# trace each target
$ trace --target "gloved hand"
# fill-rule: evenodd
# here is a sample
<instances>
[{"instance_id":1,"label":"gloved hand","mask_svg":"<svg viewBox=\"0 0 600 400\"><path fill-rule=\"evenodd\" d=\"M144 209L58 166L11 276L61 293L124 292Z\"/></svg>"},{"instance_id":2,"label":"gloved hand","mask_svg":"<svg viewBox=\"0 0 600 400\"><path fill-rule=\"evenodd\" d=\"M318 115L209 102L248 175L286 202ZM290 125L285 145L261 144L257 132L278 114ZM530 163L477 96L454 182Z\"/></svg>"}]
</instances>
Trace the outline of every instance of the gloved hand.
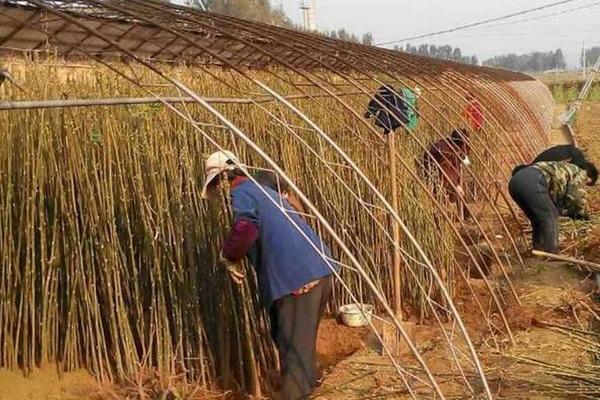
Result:
<instances>
[{"instance_id":1,"label":"gloved hand","mask_svg":"<svg viewBox=\"0 0 600 400\"><path fill-rule=\"evenodd\" d=\"M230 276L230 277L236 285L241 285L245 277L244 272L240 270L239 265L228 260L224 257L222 252L220 252L219 257L220 261L225 265Z\"/></svg>"},{"instance_id":2,"label":"gloved hand","mask_svg":"<svg viewBox=\"0 0 600 400\"><path fill-rule=\"evenodd\" d=\"M371 118L372 115L371 112L367 111L364 115L365 118L367 119Z\"/></svg>"}]
</instances>

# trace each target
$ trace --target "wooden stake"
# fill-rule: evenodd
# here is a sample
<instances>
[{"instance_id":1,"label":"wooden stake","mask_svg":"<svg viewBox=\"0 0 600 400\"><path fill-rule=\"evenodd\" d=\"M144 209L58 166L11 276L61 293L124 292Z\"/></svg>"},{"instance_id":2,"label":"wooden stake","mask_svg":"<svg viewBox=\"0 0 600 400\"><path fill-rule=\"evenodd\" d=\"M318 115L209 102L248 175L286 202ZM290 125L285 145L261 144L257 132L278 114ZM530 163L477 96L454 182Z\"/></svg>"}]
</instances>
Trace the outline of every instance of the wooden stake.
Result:
<instances>
[{"instance_id":1,"label":"wooden stake","mask_svg":"<svg viewBox=\"0 0 600 400\"><path fill-rule=\"evenodd\" d=\"M462 161L459 167L459 186L462 190L462 194L457 193L458 202L457 207L458 207L459 217L461 221L465 221L465 210L466 194L466 190L464 186L464 181L463 177L464 171L464 167Z\"/></svg>"},{"instance_id":2,"label":"wooden stake","mask_svg":"<svg viewBox=\"0 0 600 400\"><path fill-rule=\"evenodd\" d=\"M402 298L401 264L401 258L399 253L400 243L400 226L396 219L392 217L392 236L394 244L393 261L393 270L395 305L396 316L403 321ZM388 135L388 144L390 160L391 177L392 207L397 214L399 211L399 201L397 179L396 150L395 133L391 132Z\"/></svg>"},{"instance_id":3,"label":"wooden stake","mask_svg":"<svg viewBox=\"0 0 600 400\"><path fill-rule=\"evenodd\" d=\"M592 272L600 273L600 264L589 262L590 261L581 260L566 256L549 253L543 252L544 251L533 250L532 253L535 256L542 257L546 257L557 261L561 261L565 262L579 265L586 268Z\"/></svg>"}]
</instances>

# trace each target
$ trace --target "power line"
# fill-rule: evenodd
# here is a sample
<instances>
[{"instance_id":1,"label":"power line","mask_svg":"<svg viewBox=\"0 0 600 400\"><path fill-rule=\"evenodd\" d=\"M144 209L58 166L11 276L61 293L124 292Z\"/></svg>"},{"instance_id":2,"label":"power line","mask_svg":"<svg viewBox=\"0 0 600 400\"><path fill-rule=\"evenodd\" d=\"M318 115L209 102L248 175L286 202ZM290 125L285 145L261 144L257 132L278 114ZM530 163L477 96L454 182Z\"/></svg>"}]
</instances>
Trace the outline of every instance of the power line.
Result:
<instances>
[{"instance_id":1,"label":"power line","mask_svg":"<svg viewBox=\"0 0 600 400\"><path fill-rule=\"evenodd\" d=\"M554 7L565 4L572 3L579 0L563 0L557 2L509 14L480 21L463 25L456 27L435 32L397 40L379 43L375 45L382 46L414 40L458 31L499 21L517 16L523 15Z\"/></svg>"},{"instance_id":2,"label":"power line","mask_svg":"<svg viewBox=\"0 0 600 400\"><path fill-rule=\"evenodd\" d=\"M523 32L523 31L503 33L499 32L495 32L482 32L481 33L471 32L458 35L459 38L469 38L473 37L494 38L498 38L521 37L531 36L532 32ZM595 28L587 28L589 29L566 30L551 30L535 31L535 34L548 36L553 35L579 34L592 33L597 33L599 29ZM580 42L581 38L576 39Z\"/></svg>"},{"instance_id":3,"label":"power line","mask_svg":"<svg viewBox=\"0 0 600 400\"><path fill-rule=\"evenodd\" d=\"M549 14L545 14L540 16L528 18L520 20L508 22L506 23L494 24L482 27L485 29L493 27L506 26L516 25L517 24L532 21L540 20L553 17L555 16L559 16L582 10L591 8L600 5L600 1L598 1L593 3L573 8Z\"/></svg>"}]
</instances>

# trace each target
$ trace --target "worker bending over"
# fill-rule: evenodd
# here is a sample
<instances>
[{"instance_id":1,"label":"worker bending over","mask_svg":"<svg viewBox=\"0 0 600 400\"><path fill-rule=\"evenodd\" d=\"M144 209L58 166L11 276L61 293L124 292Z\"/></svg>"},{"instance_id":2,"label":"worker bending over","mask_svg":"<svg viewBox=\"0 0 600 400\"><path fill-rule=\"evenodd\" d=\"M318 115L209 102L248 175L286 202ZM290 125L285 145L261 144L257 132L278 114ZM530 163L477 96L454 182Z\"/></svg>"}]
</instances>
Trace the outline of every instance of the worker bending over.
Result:
<instances>
[{"instance_id":1,"label":"worker bending over","mask_svg":"<svg viewBox=\"0 0 600 400\"><path fill-rule=\"evenodd\" d=\"M564 161L576 165L585 170L585 166L588 162L582 150L573 145L558 145L547 149L540 153L530 164L520 165L513 170L513 175L520 169L534 164L539 162L558 161Z\"/></svg>"},{"instance_id":2,"label":"worker bending over","mask_svg":"<svg viewBox=\"0 0 600 400\"><path fill-rule=\"evenodd\" d=\"M584 168L587 161L585 155L580 149L573 145L558 145L547 149L541 153L533 160L532 164L540 162L553 161L564 161L579 166L580 168Z\"/></svg>"},{"instance_id":3,"label":"worker bending over","mask_svg":"<svg viewBox=\"0 0 600 400\"><path fill-rule=\"evenodd\" d=\"M304 221L281 194L267 186L251 181L240 167L240 162L231 152L222 151L212 154L206 161L206 175L203 193L203 198L224 180L229 181L230 195L234 216L232 228L224 243L221 254L226 263L238 263L247 255L256 269L261 301L269 311L274 339L279 352L284 400L307 400L318 383L319 375L316 363L316 342L318 326L326 304L332 292L332 268L337 268L325 259L330 257L330 252L310 226ZM245 276L231 264L228 269L238 284Z\"/></svg>"},{"instance_id":4,"label":"worker bending over","mask_svg":"<svg viewBox=\"0 0 600 400\"><path fill-rule=\"evenodd\" d=\"M585 187L595 184L598 177L598 171L592 163L585 162L581 168L573 164L561 161L551 161L521 166L515 168L509 183L509 191L511 196L527 216L531 223L533 231L533 249L553 253L558 253L558 219L560 215L572 218L585 220L589 219L586 208L586 196Z\"/></svg>"},{"instance_id":5,"label":"worker bending over","mask_svg":"<svg viewBox=\"0 0 600 400\"><path fill-rule=\"evenodd\" d=\"M422 167L425 177L433 186L434 193L439 193L440 187L451 202L456 204L459 215L463 218L469 218L469 214L465 205L464 190L462 186L463 180L463 167L471 164L468 156L470 149L467 136L467 131L463 129L461 130L454 130L449 136L435 142L429 147L428 151L423 154Z\"/></svg>"}]
</instances>

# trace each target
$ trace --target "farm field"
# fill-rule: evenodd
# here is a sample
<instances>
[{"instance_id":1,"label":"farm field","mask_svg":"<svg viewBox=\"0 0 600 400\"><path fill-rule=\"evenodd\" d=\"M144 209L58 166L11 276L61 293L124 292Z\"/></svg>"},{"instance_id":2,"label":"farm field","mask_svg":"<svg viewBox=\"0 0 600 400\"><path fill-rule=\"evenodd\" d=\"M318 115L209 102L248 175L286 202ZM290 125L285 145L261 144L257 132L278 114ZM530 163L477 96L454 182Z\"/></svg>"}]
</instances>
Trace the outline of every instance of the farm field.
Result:
<instances>
[{"instance_id":1,"label":"farm field","mask_svg":"<svg viewBox=\"0 0 600 400\"><path fill-rule=\"evenodd\" d=\"M519 189L508 185L516 166L527 163L546 148L574 139L556 122L582 84L575 75L543 76L543 81L484 62L449 45L401 49L375 45L370 31L361 38L344 31L314 33L314 7L303 3L305 29L299 29L268 1L216 10L221 2L178 2L151 0L9 0L0 2L0 400L190 400L535 399L599 399L600 309L594 263L581 267L530 256L531 225L513 200L521 190L520 208L545 209L529 217L544 228L544 248L554 247L552 227L558 217L543 190L542 176L529 168ZM559 218L562 255L600 262L600 196L596 187L589 194L590 221L575 201L581 190L547 191L572 219ZM597 136L600 87L596 83L575 122L576 140L593 159L600 158ZM562 68L564 56L559 48L550 52L494 57L494 65L518 62L524 68ZM558 169L580 186L584 180L579 170L561 164ZM571 189L558 175L550 183Z\"/></svg>"},{"instance_id":2,"label":"farm field","mask_svg":"<svg viewBox=\"0 0 600 400\"><path fill-rule=\"evenodd\" d=\"M567 104L576 98L581 88L584 84L585 80L581 72L564 72L561 73L533 74L534 77L547 85L553 95L556 102L562 104ZM595 102L600 102L600 76L597 76L595 80L588 96L588 101Z\"/></svg>"}]
</instances>

